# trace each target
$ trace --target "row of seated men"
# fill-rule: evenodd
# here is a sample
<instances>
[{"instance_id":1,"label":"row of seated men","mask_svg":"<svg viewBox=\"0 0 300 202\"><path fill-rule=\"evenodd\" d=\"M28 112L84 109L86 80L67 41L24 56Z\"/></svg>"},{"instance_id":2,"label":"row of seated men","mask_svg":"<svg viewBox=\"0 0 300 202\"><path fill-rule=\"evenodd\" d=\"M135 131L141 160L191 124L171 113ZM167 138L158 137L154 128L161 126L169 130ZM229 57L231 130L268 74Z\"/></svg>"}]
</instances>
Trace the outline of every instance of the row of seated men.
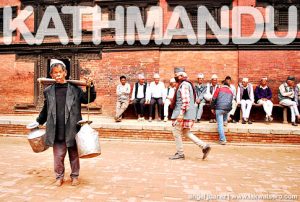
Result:
<instances>
[{"instance_id":1,"label":"row of seated men","mask_svg":"<svg viewBox=\"0 0 300 202\"><path fill-rule=\"evenodd\" d=\"M118 123L122 119L122 115L127 108L130 102L133 104L136 113L138 117L138 121L144 121L145 107L149 105L149 121L152 121L155 105L158 107L158 120L168 121L169 109L176 90L176 80L172 78L168 87L166 88L164 83L160 79L159 74L154 74L152 82L148 83L145 82L145 78L143 74L138 74L138 81L133 86L132 92L125 76L120 76L120 83L117 87L117 102L115 119ZM228 76L224 79L230 84L230 88L234 96L232 103L232 109L228 115L228 122L237 122L234 119L234 115L238 105L240 104L242 112L242 124L252 124L251 120L249 119L252 106L255 103L262 105L265 112L265 121L270 123L273 119L272 114L273 108L273 104L272 100L273 96L271 88L268 85L268 79L265 77L261 78L260 84L254 89L248 78L243 78L241 83L236 87L232 84L231 77ZM299 110L300 96L300 83L296 85L296 80L294 76L289 76L279 87L278 96L279 104L289 107L291 111L291 121L293 126L297 126L296 119L300 120ZM210 82L206 83L204 81L204 75L200 73L197 76L197 83L195 83L196 100L197 112L195 119L199 123L203 113L203 109L205 105L211 102L214 92L220 85L216 74L212 75ZM209 123L215 123L216 119L211 119ZM162 113L164 117L161 117Z\"/></svg>"}]
</instances>

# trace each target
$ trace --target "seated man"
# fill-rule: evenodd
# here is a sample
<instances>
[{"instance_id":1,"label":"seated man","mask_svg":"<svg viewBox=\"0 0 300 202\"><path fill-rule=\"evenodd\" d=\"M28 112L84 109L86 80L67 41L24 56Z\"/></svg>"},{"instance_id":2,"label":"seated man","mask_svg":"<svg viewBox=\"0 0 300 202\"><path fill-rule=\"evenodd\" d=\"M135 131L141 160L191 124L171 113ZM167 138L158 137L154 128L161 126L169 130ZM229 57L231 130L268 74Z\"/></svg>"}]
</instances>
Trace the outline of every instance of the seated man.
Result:
<instances>
[{"instance_id":1,"label":"seated man","mask_svg":"<svg viewBox=\"0 0 300 202\"><path fill-rule=\"evenodd\" d=\"M172 102L176 88L176 82L174 78L170 79L170 85L166 90L164 98L164 121L167 122L168 120L169 111L169 107Z\"/></svg>"},{"instance_id":2,"label":"seated man","mask_svg":"<svg viewBox=\"0 0 300 202\"><path fill-rule=\"evenodd\" d=\"M207 86L206 94L204 96L205 100L210 103L211 103L213 95L216 89L219 87L218 82L218 76L215 74L213 74L211 78L211 83L208 83ZM216 119L210 119L209 123L216 123ZM212 116L214 116L213 114Z\"/></svg>"},{"instance_id":3,"label":"seated man","mask_svg":"<svg viewBox=\"0 0 300 202\"><path fill-rule=\"evenodd\" d=\"M264 110L266 114L265 122L270 122L273 120L272 116L273 104L271 100L272 96L272 92L270 88L267 85L267 78L265 77L261 79L261 81L260 85L256 87L255 92L255 99L257 103L258 104L263 105Z\"/></svg>"},{"instance_id":4,"label":"seated man","mask_svg":"<svg viewBox=\"0 0 300 202\"><path fill-rule=\"evenodd\" d=\"M131 100L133 103L135 111L138 117L138 121L144 121L144 115L145 101L146 95L147 85L145 82L145 78L143 74L139 74L138 77L138 82L135 83L133 89L132 93Z\"/></svg>"},{"instance_id":5,"label":"seated man","mask_svg":"<svg viewBox=\"0 0 300 202\"><path fill-rule=\"evenodd\" d=\"M293 126L297 126L296 119L297 116L299 122L300 119L299 110L298 110L296 102L294 101L295 97L295 92L294 88L295 82L295 77L291 76L289 76L286 81L286 82L280 85L278 95L279 100L279 104L283 105L284 106L290 107L291 113L291 121Z\"/></svg>"},{"instance_id":6,"label":"seated man","mask_svg":"<svg viewBox=\"0 0 300 202\"><path fill-rule=\"evenodd\" d=\"M296 93L295 100L297 104L298 108L299 111L300 109L300 84L299 82L296 86L296 90L295 91Z\"/></svg>"},{"instance_id":7,"label":"seated man","mask_svg":"<svg viewBox=\"0 0 300 202\"><path fill-rule=\"evenodd\" d=\"M242 124L246 124L248 121L248 124L252 124L251 120L249 118L252 106L252 105L254 102L254 98L253 87L251 83L247 83L249 82L249 79L247 78L243 78L242 80L242 84L239 84L237 94L237 103L240 104L241 104L242 114Z\"/></svg>"},{"instance_id":8,"label":"seated man","mask_svg":"<svg viewBox=\"0 0 300 202\"><path fill-rule=\"evenodd\" d=\"M163 98L165 90L165 86L163 82L160 81L160 77L159 74L155 73L153 79L154 77L154 81L150 83L149 87L147 91L146 103L150 103L149 118L149 122L153 121L152 120L152 115L155 108L156 103L158 106L158 121L162 120L161 119L162 110L163 104Z\"/></svg>"},{"instance_id":9,"label":"seated man","mask_svg":"<svg viewBox=\"0 0 300 202\"><path fill-rule=\"evenodd\" d=\"M122 116L122 115L127 108L129 104L129 103L130 85L128 84L125 76L121 76L120 79L120 83L117 87L117 97L116 112L115 121L117 122L121 122Z\"/></svg>"},{"instance_id":10,"label":"seated man","mask_svg":"<svg viewBox=\"0 0 300 202\"><path fill-rule=\"evenodd\" d=\"M204 79L204 75L201 73L199 74L198 75L198 82L195 86L196 94L196 101L195 103L197 112L196 113L196 122L198 122L199 123L203 113L203 109L206 102L205 98L204 100L204 95L206 94L207 86L207 84L203 83Z\"/></svg>"},{"instance_id":11,"label":"seated man","mask_svg":"<svg viewBox=\"0 0 300 202\"><path fill-rule=\"evenodd\" d=\"M236 123L236 120L234 119L234 115L236 111L237 107L236 96L236 87L232 84L232 80L230 76L228 76L225 78L225 82L229 84L230 90L232 91L233 95L232 104L232 108L230 112L229 111L228 116L227 118L228 122Z\"/></svg>"}]
</instances>

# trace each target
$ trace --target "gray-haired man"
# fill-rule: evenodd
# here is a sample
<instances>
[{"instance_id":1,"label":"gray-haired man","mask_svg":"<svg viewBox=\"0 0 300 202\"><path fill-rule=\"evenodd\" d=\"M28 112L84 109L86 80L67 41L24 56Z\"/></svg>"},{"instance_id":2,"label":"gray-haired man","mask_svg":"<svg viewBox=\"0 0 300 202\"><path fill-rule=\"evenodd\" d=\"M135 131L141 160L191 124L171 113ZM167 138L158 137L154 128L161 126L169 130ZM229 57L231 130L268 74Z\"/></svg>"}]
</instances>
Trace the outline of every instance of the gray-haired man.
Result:
<instances>
[{"instance_id":1,"label":"gray-haired man","mask_svg":"<svg viewBox=\"0 0 300 202\"><path fill-rule=\"evenodd\" d=\"M64 159L68 150L71 169L71 175L70 175L73 186L80 184L78 180L80 166L75 137L80 128L77 124L82 119L81 112L81 103L87 104L89 102L93 102L96 98L96 93L91 78L85 78L86 82L92 84L90 90L91 90L90 99L88 101L88 93L82 91L82 89L76 86L66 82L67 71L64 63L59 60L51 60L50 67L50 74L53 79L55 79L55 83L44 90L44 94L45 100L44 105L36 121L41 125L46 122L46 145L53 146L54 162L54 169L56 176L56 185L61 186L63 182L65 170L64 163Z\"/></svg>"},{"instance_id":2,"label":"gray-haired man","mask_svg":"<svg viewBox=\"0 0 300 202\"><path fill-rule=\"evenodd\" d=\"M175 79L178 84L172 104L173 111L171 119L173 120L173 135L175 139L176 147L177 152L169 158L170 160L185 159L183 151L182 135L185 135L201 148L202 148L203 156L202 158L205 159L212 148L193 134L190 131L194 123L196 115L195 98L196 100L195 90L191 82L186 79L184 69L179 67L174 70L175 75Z\"/></svg>"}]
</instances>

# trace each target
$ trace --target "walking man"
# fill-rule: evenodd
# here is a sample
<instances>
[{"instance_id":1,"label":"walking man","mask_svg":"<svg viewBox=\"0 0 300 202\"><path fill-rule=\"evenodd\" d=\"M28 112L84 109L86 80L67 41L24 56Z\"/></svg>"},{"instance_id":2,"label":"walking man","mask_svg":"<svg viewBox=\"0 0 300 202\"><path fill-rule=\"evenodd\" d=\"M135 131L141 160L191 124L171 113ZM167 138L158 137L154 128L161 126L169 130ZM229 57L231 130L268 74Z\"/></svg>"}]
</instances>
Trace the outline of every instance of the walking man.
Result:
<instances>
[{"instance_id":1,"label":"walking man","mask_svg":"<svg viewBox=\"0 0 300 202\"><path fill-rule=\"evenodd\" d=\"M198 138L190 131L193 126L195 120L196 114L195 101L196 97L194 87L190 81L186 80L184 68L178 67L174 69L175 79L178 84L172 104L174 110L172 114L173 126L173 135L175 139L176 147L177 152L172 156L168 158L171 160L175 160L179 159L184 160L185 156L183 151L183 147L182 136L184 135L186 136L202 149L203 156L202 159L206 158L211 149L211 147L207 144Z\"/></svg>"},{"instance_id":2,"label":"walking man","mask_svg":"<svg viewBox=\"0 0 300 202\"><path fill-rule=\"evenodd\" d=\"M221 145L225 145L226 143L226 139L224 131L224 127L227 123L227 119L229 111L233 108L232 107L233 94L230 88L229 84L225 79L222 86L216 89L216 90L213 96L211 104L211 109L212 113L216 115L217 124L218 124L219 141Z\"/></svg>"}]
</instances>

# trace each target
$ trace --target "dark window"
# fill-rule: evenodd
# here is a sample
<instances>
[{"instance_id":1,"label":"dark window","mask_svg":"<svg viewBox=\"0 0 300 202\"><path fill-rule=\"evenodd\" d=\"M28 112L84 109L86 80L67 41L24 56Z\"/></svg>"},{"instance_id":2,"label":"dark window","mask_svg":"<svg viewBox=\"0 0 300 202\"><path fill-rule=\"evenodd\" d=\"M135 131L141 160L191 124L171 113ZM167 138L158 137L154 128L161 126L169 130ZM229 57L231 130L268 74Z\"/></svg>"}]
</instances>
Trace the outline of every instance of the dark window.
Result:
<instances>
[{"instance_id":1,"label":"dark window","mask_svg":"<svg viewBox=\"0 0 300 202\"><path fill-rule=\"evenodd\" d=\"M288 8L277 8L275 12L275 22L277 30L288 30L289 20L289 15ZM297 12L298 18L298 30L300 30L300 19L299 21L300 15L299 7L298 9L298 14Z\"/></svg>"},{"instance_id":2,"label":"dark window","mask_svg":"<svg viewBox=\"0 0 300 202\"><path fill-rule=\"evenodd\" d=\"M4 8L0 8L0 36L4 35L3 34L3 19L4 21L3 16ZM13 19L17 17L17 7L12 7L12 17ZM16 31L15 32L14 30L13 35L16 35Z\"/></svg>"}]
</instances>

